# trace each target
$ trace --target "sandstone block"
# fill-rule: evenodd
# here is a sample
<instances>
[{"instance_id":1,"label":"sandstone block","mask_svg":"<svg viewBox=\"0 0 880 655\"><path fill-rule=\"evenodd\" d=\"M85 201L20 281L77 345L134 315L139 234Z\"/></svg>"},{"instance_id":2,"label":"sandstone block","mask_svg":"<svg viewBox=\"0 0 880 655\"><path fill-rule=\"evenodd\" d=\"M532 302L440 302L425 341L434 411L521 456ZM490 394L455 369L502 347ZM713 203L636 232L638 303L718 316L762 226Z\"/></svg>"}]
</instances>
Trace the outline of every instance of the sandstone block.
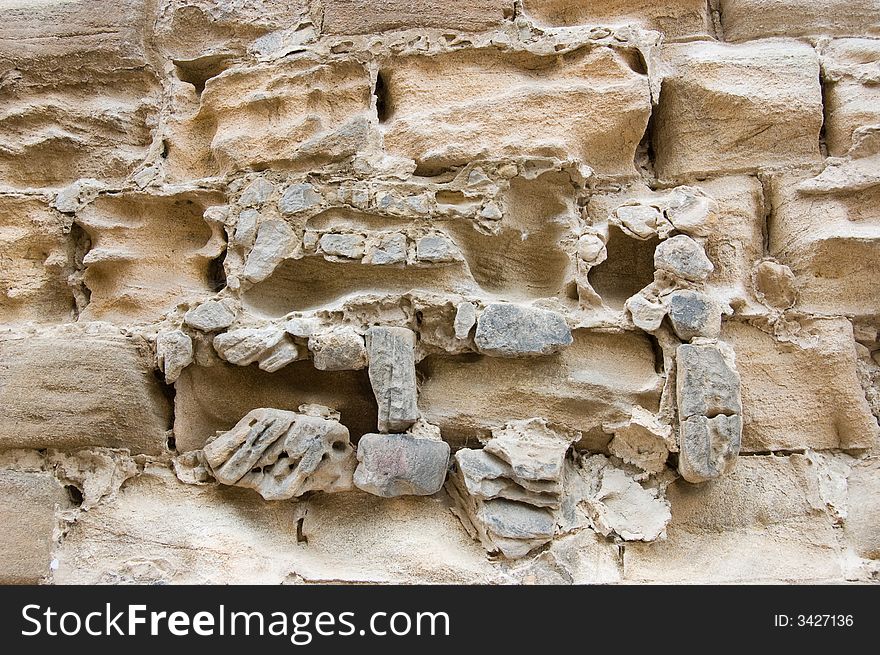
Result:
<instances>
[{"instance_id":1,"label":"sandstone block","mask_svg":"<svg viewBox=\"0 0 880 655\"><path fill-rule=\"evenodd\" d=\"M662 57L669 70L663 79L654 135L657 173L665 180L716 173L745 171L796 164L819 163L818 139L823 120L818 58L808 44L768 41L738 45L704 42L664 46Z\"/></svg>"},{"instance_id":2,"label":"sandstone block","mask_svg":"<svg viewBox=\"0 0 880 655\"><path fill-rule=\"evenodd\" d=\"M54 531L56 527L56 510L68 507L69 503L62 487L50 473L29 473L14 471L0 470L0 490L6 500L0 512L0 518L4 527L0 539L0 584L36 584L50 572L50 561L54 543Z\"/></svg>"},{"instance_id":3,"label":"sandstone block","mask_svg":"<svg viewBox=\"0 0 880 655\"><path fill-rule=\"evenodd\" d=\"M367 0L327 0L323 5L322 32L329 34L364 34L412 28L432 28L473 32L482 31L499 25L513 13L513 2L509 0L454 0L439 6L426 0L384 0L380 4Z\"/></svg>"},{"instance_id":4,"label":"sandstone block","mask_svg":"<svg viewBox=\"0 0 880 655\"><path fill-rule=\"evenodd\" d=\"M769 3L758 0L720 0L721 22L725 39L731 41L742 41L775 36L816 36L820 35L839 36L869 34L880 34L879 3L875 0L816 0L804 4L796 0L779 0Z\"/></svg>"},{"instance_id":5,"label":"sandstone block","mask_svg":"<svg viewBox=\"0 0 880 655\"><path fill-rule=\"evenodd\" d=\"M313 355L313 361L316 368L322 370L356 370L364 368L367 364L367 353L363 337L353 329L343 327L328 332L316 334L309 336L308 346Z\"/></svg>"}]
</instances>

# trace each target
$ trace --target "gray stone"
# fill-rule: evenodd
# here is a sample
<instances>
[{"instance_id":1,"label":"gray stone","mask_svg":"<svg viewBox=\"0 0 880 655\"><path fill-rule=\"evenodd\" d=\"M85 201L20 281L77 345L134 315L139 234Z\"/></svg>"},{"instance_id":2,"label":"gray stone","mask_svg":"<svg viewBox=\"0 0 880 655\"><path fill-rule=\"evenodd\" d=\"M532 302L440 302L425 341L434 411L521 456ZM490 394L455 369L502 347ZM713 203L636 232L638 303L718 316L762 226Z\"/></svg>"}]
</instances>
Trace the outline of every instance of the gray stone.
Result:
<instances>
[{"instance_id":1,"label":"gray stone","mask_svg":"<svg viewBox=\"0 0 880 655\"><path fill-rule=\"evenodd\" d=\"M284 331L272 326L262 328L243 328L219 334L213 338L213 347L221 357L230 363L243 366L249 365L264 356L267 351L275 347L285 335Z\"/></svg>"},{"instance_id":2,"label":"gray stone","mask_svg":"<svg viewBox=\"0 0 880 655\"><path fill-rule=\"evenodd\" d=\"M279 202L279 209L282 214L288 215L300 212L318 205L322 202L322 197L311 184L304 183L289 186L285 191Z\"/></svg>"},{"instance_id":3,"label":"gray stone","mask_svg":"<svg viewBox=\"0 0 880 655\"><path fill-rule=\"evenodd\" d=\"M343 327L322 333L314 334L309 337L308 346L313 355L314 367L320 370L358 370L364 368L367 364L367 353L363 337L352 328L348 327Z\"/></svg>"},{"instance_id":4,"label":"gray stone","mask_svg":"<svg viewBox=\"0 0 880 655\"><path fill-rule=\"evenodd\" d=\"M258 207L265 203L271 196L274 190L274 185L264 178L258 178L251 183L244 191L240 197L239 204L244 207Z\"/></svg>"},{"instance_id":5,"label":"gray stone","mask_svg":"<svg viewBox=\"0 0 880 655\"><path fill-rule=\"evenodd\" d=\"M478 319L475 340L478 350L485 354L506 357L511 357L552 354L571 344L573 339L569 328L563 316L556 312L504 303L489 304Z\"/></svg>"},{"instance_id":6,"label":"gray stone","mask_svg":"<svg viewBox=\"0 0 880 655\"><path fill-rule=\"evenodd\" d=\"M266 500L281 500L300 496L309 491L337 492L351 490L355 459L347 428L335 419L269 408L259 408L251 411L230 430L209 441L201 451L202 459L208 470L220 483L254 489Z\"/></svg>"},{"instance_id":7,"label":"gray stone","mask_svg":"<svg viewBox=\"0 0 880 655\"><path fill-rule=\"evenodd\" d=\"M416 256L419 261L435 263L443 263L461 260L462 256L457 246L446 236L442 234L432 234L421 237L417 242L416 249Z\"/></svg>"},{"instance_id":8,"label":"gray stone","mask_svg":"<svg viewBox=\"0 0 880 655\"><path fill-rule=\"evenodd\" d=\"M689 341L696 337L719 338L721 327L721 310L720 305L707 295L699 292L687 290L673 292L669 300L668 315L674 331L678 337L684 341Z\"/></svg>"},{"instance_id":9,"label":"gray stone","mask_svg":"<svg viewBox=\"0 0 880 655\"><path fill-rule=\"evenodd\" d=\"M243 272L243 277L250 282L255 283L263 280L270 276L278 264L284 257L288 251L294 236L293 230L282 220L268 220L260 224L254 245L247 259Z\"/></svg>"},{"instance_id":10,"label":"gray stone","mask_svg":"<svg viewBox=\"0 0 880 655\"><path fill-rule=\"evenodd\" d=\"M476 323L476 308L471 302L462 302L457 305L456 314L454 321L454 330L456 338L461 339L467 339L471 329Z\"/></svg>"},{"instance_id":11,"label":"gray stone","mask_svg":"<svg viewBox=\"0 0 880 655\"><path fill-rule=\"evenodd\" d=\"M511 465L484 449L459 449L455 454L455 461L467 491L472 496L485 500L501 498L523 502L538 507L559 507L560 498L560 485L554 481L531 481L518 479Z\"/></svg>"},{"instance_id":12,"label":"gray stone","mask_svg":"<svg viewBox=\"0 0 880 655\"><path fill-rule=\"evenodd\" d=\"M700 282L707 279L714 269L713 265L706 255L702 246L692 238L684 235L678 235L662 242L656 247L654 255L654 265L656 269L666 271L679 278L694 282Z\"/></svg>"},{"instance_id":13,"label":"gray stone","mask_svg":"<svg viewBox=\"0 0 880 655\"><path fill-rule=\"evenodd\" d=\"M364 253L364 237L358 234L324 234L320 239L320 245L322 252L328 255L341 257L351 259L359 259L363 257Z\"/></svg>"},{"instance_id":14,"label":"gray stone","mask_svg":"<svg viewBox=\"0 0 880 655\"><path fill-rule=\"evenodd\" d=\"M156 343L158 368L165 374L166 383L171 384L175 382L184 368L193 361L193 344L190 336L179 330L158 333Z\"/></svg>"},{"instance_id":15,"label":"gray stone","mask_svg":"<svg viewBox=\"0 0 880 655\"><path fill-rule=\"evenodd\" d=\"M380 265L401 264L405 262L407 257L407 243L405 235L400 233L392 233L381 237L378 242L369 248L363 262L376 265Z\"/></svg>"},{"instance_id":16,"label":"gray stone","mask_svg":"<svg viewBox=\"0 0 880 655\"><path fill-rule=\"evenodd\" d=\"M693 483L698 483L717 478L731 469L740 450L742 429L742 420L739 415L727 416L722 414L711 418L703 416L692 416L680 422L680 437L679 472L686 481Z\"/></svg>"},{"instance_id":17,"label":"gray stone","mask_svg":"<svg viewBox=\"0 0 880 655\"><path fill-rule=\"evenodd\" d=\"M287 337L283 337L279 342L264 352L259 356L258 363L259 368L268 372L274 372L278 370L297 359L299 355L299 350L296 345Z\"/></svg>"},{"instance_id":18,"label":"gray stone","mask_svg":"<svg viewBox=\"0 0 880 655\"><path fill-rule=\"evenodd\" d=\"M230 326L235 320L236 316L228 304L222 301L209 300L194 308L187 311L184 317L184 322L191 327L208 332L221 330Z\"/></svg>"},{"instance_id":19,"label":"gray stone","mask_svg":"<svg viewBox=\"0 0 880 655\"><path fill-rule=\"evenodd\" d=\"M354 485L360 489L378 496L389 497L408 495L430 495L438 492L444 484L450 456L450 447L445 441L415 437L407 434L366 434L361 437L357 449L358 466L354 474Z\"/></svg>"},{"instance_id":20,"label":"gray stone","mask_svg":"<svg viewBox=\"0 0 880 655\"><path fill-rule=\"evenodd\" d=\"M713 417L722 414L730 415L743 413L740 390L740 377L737 371L728 364L718 346L682 344L677 350L677 390L679 417L683 420L693 416Z\"/></svg>"},{"instance_id":21,"label":"gray stone","mask_svg":"<svg viewBox=\"0 0 880 655\"><path fill-rule=\"evenodd\" d=\"M521 546L526 548L526 552L551 539L555 531L555 518L549 510L505 499L487 500L478 510L477 515L489 535L507 557L517 557L524 553L515 552L513 546L498 542L499 537L504 540L516 540L526 542Z\"/></svg>"},{"instance_id":22,"label":"gray stone","mask_svg":"<svg viewBox=\"0 0 880 655\"><path fill-rule=\"evenodd\" d=\"M238 246L244 248L250 248L254 244L257 233L257 221L259 214L256 210L248 209L241 212L238 219L233 239L233 243Z\"/></svg>"},{"instance_id":23,"label":"gray stone","mask_svg":"<svg viewBox=\"0 0 880 655\"><path fill-rule=\"evenodd\" d=\"M397 327L377 327L370 328L367 334L367 345L369 356L369 376L378 406L378 428L380 432L403 431L418 419L417 394L415 368L415 334L409 329Z\"/></svg>"}]
</instances>

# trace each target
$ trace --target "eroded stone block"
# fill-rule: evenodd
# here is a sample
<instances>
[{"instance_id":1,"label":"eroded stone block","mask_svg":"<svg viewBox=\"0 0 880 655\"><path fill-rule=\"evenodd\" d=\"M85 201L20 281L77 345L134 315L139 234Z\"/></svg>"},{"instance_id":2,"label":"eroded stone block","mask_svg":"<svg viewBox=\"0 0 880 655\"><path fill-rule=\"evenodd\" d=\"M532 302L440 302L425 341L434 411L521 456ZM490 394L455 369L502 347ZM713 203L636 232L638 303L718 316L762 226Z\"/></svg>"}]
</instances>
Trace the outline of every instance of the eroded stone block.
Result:
<instances>
[{"instance_id":1,"label":"eroded stone block","mask_svg":"<svg viewBox=\"0 0 880 655\"><path fill-rule=\"evenodd\" d=\"M369 361L369 376L375 397L379 407L378 427L381 432L404 430L419 418L417 399L414 352L415 344L415 334L406 328L384 327L373 327L368 330L366 337Z\"/></svg>"},{"instance_id":2,"label":"eroded stone block","mask_svg":"<svg viewBox=\"0 0 880 655\"><path fill-rule=\"evenodd\" d=\"M362 436L357 445L358 466L354 475L354 483L357 488L378 496L389 497L408 495L431 495L440 491L445 481L450 452L449 445L442 441L403 434L368 434Z\"/></svg>"}]
</instances>

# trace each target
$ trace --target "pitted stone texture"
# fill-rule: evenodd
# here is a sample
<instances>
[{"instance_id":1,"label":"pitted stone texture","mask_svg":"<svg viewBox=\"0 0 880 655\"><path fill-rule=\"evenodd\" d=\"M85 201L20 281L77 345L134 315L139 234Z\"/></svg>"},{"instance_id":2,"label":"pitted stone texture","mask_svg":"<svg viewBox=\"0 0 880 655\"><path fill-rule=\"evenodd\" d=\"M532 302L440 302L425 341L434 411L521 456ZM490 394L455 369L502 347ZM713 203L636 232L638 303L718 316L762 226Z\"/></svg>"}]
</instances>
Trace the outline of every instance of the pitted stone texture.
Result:
<instances>
[{"instance_id":1,"label":"pitted stone texture","mask_svg":"<svg viewBox=\"0 0 880 655\"><path fill-rule=\"evenodd\" d=\"M660 243L654 251L654 264L657 269L665 271L681 279L693 282L700 282L707 279L714 269L712 262L708 259L702 246L696 241L684 235L678 235Z\"/></svg>"},{"instance_id":2,"label":"pitted stone texture","mask_svg":"<svg viewBox=\"0 0 880 655\"><path fill-rule=\"evenodd\" d=\"M687 290L683 290L672 293L669 299L669 308L668 315L674 331L678 337L684 341L689 341L695 337L718 338L721 328L721 309L718 303L712 298L704 293Z\"/></svg>"},{"instance_id":3,"label":"pitted stone texture","mask_svg":"<svg viewBox=\"0 0 880 655\"><path fill-rule=\"evenodd\" d=\"M415 334L406 328L390 327L373 327L368 330L366 337L369 361L369 376L375 397L379 407L378 420L378 428L380 432L388 432L406 429L419 418L417 399L415 363Z\"/></svg>"},{"instance_id":4,"label":"pitted stone texture","mask_svg":"<svg viewBox=\"0 0 880 655\"><path fill-rule=\"evenodd\" d=\"M356 370L364 368L367 364L367 353L363 336L350 327L341 327L328 332L323 332L309 336L308 346L313 355L314 364L317 369L324 370Z\"/></svg>"},{"instance_id":5,"label":"pitted stone texture","mask_svg":"<svg viewBox=\"0 0 880 655\"><path fill-rule=\"evenodd\" d=\"M680 440L679 471L684 479L692 483L698 483L717 478L732 469L740 450L742 433L742 418L738 415L729 416L722 414L709 418L702 416L692 416L680 422Z\"/></svg>"},{"instance_id":6,"label":"pitted stone texture","mask_svg":"<svg viewBox=\"0 0 880 655\"><path fill-rule=\"evenodd\" d=\"M504 303L495 303L487 306L478 318L475 339L476 346L482 353L496 356L507 357L546 355L557 352L572 343L571 331L565 321L564 317L556 312Z\"/></svg>"},{"instance_id":7,"label":"pitted stone texture","mask_svg":"<svg viewBox=\"0 0 880 655\"><path fill-rule=\"evenodd\" d=\"M431 495L440 491L445 480L450 454L449 445L440 440L417 437L406 434L368 434L362 436L357 445L358 466L354 474L354 485L361 490L383 497L392 497L408 495Z\"/></svg>"},{"instance_id":8,"label":"pitted stone texture","mask_svg":"<svg viewBox=\"0 0 880 655\"><path fill-rule=\"evenodd\" d=\"M714 345L694 345L684 344L677 348L677 389L679 416L683 420L693 416L713 417L720 414L729 415L742 414L742 403L740 393L740 377L735 368L730 365L719 347Z\"/></svg>"},{"instance_id":9,"label":"pitted stone texture","mask_svg":"<svg viewBox=\"0 0 880 655\"><path fill-rule=\"evenodd\" d=\"M233 428L209 441L202 450L202 460L219 483L255 489L265 500L281 500L300 496L309 491L346 491L351 489L355 458L348 431L337 419L273 409L261 408L250 412Z\"/></svg>"}]
</instances>

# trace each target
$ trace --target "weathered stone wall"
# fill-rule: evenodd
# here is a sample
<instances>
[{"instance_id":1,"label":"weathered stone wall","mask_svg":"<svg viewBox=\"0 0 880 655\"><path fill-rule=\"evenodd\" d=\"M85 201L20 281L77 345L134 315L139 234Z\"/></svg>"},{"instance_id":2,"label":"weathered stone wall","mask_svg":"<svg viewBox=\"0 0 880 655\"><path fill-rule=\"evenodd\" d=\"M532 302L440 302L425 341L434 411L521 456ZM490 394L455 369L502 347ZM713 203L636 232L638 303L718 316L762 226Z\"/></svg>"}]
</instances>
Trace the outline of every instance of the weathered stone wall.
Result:
<instances>
[{"instance_id":1,"label":"weathered stone wall","mask_svg":"<svg viewBox=\"0 0 880 655\"><path fill-rule=\"evenodd\" d=\"M0 4L0 484L0 582L417 582L493 583L863 581L880 578L880 0L121 0L10 0Z\"/></svg>"}]
</instances>

